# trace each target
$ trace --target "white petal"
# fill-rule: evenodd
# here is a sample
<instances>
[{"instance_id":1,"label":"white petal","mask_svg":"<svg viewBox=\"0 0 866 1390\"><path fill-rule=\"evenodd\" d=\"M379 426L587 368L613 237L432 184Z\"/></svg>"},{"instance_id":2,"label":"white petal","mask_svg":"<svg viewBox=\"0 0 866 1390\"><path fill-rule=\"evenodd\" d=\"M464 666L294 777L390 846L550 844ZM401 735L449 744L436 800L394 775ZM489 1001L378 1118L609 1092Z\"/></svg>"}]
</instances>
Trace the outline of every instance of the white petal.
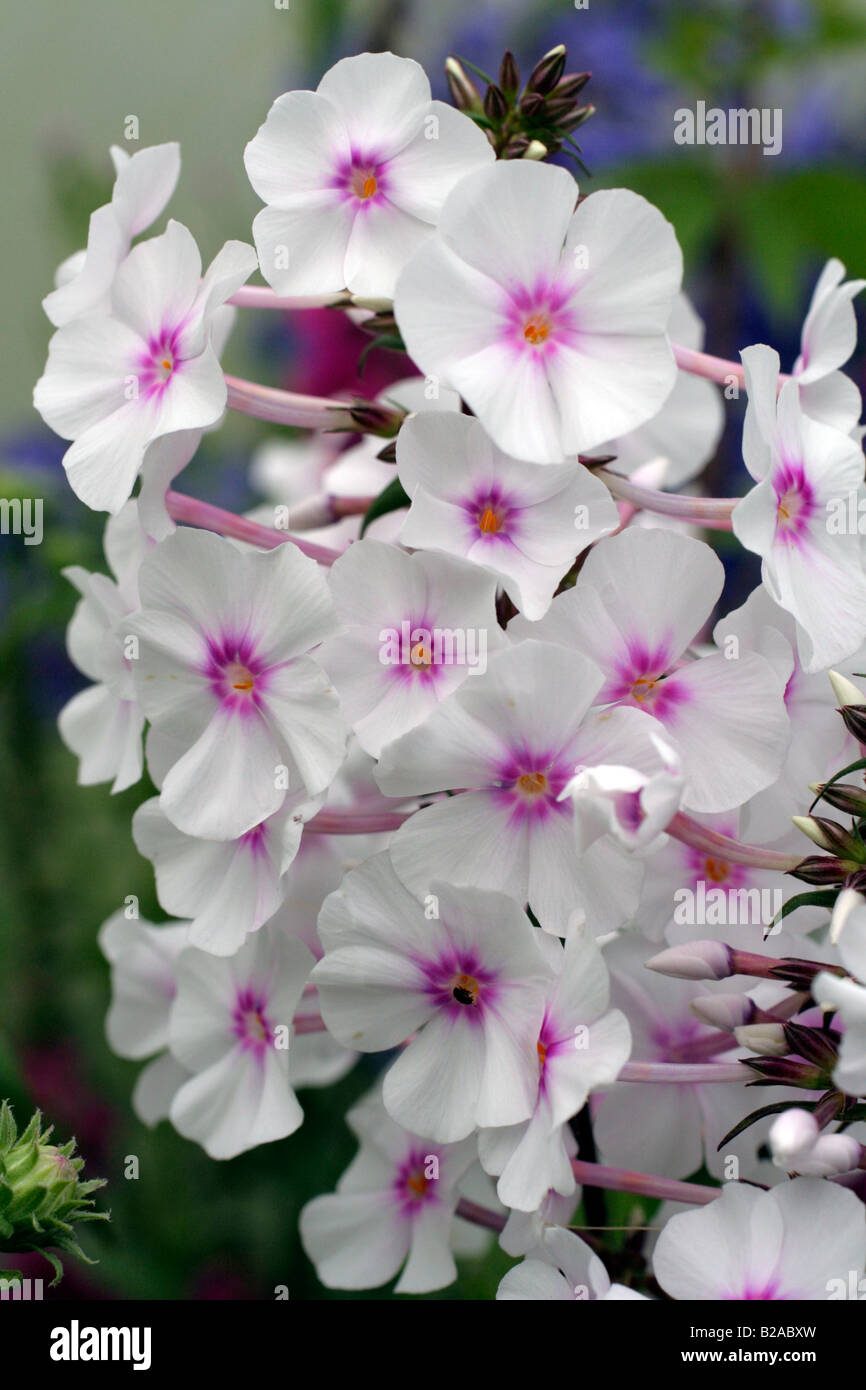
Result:
<instances>
[{"instance_id":1,"label":"white petal","mask_svg":"<svg viewBox=\"0 0 866 1390\"><path fill-rule=\"evenodd\" d=\"M262 274L278 295L320 294L341 291L345 286L345 260L354 214L350 205L341 201L333 194L327 194L313 204L290 209L271 207L263 209L254 219L252 230Z\"/></svg>"},{"instance_id":2,"label":"white petal","mask_svg":"<svg viewBox=\"0 0 866 1390\"><path fill-rule=\"evenodd\" d=\"M283 803L285 790L278 785L277 770L281 762L280 750L265 722L258 713L242 715L218 707L201 736L171 769L165 779L161 795L162 809L172 823L187 834L219 839L235 839L277 811Z\"/></svg>"},{"instance_id":3,"label":"white petal","mask_svg":"<svg viewBox=\"0 0 866 1390\"><path fill-rule=\"evenodd\" d=\"M386 158L404 147L416 132L430 104L430 84L423 69L416 61L385 53L365 53L342 59L325 73L317 88L318 95L326 97L339 114L354 146Z\"/></svg>"},{"instance_id":4,"label":"white petal","mask_svg":"<svg viewBox=\"0 0 866 1390\"><path fill-rule=\"evenodd\" d=\"M344 122L331 103L309 91L295 91L281 95L273 104L264 123L245 149L244 164L252 186L263 201L274 206L297 207L328 188L338 165L350 161L351 149Z\"/></svg>"}]
</instances>

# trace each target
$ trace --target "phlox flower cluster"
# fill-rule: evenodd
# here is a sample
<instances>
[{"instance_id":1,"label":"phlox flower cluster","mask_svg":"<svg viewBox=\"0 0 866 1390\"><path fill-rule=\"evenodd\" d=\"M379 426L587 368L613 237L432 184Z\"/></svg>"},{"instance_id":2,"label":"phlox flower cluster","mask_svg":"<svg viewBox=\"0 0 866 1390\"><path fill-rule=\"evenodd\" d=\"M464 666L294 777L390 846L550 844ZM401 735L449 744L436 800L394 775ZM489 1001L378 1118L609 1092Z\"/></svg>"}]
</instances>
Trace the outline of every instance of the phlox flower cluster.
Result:
<instances>
[{"instance_id":1,"label":"phlox flower cluster","mask_svg":"<svg viewBox=\"0 0 866 1390\"><path fill-rule=\"evenodd\" d=\"M365 1065L373 1082L345 1116L358 1151L336 1186L304 1207L298 1235L324 1286L421 1294L445 1287L494 1238L513 1260L498 1299L834 1299L866 1261L861 1116L866 1088L866 797L864 790L866 585L859 517L865 484L858 389L842 369L856 345L855 282L832 260L820 276L789 373L770 344L743 345L741 365L706 356L674 226L636 192L579 185L542 142L500 131L466 72L450 64L454 105L436 101L419 64L387 52L342 58L312 90L280 95L236 161L263 205L243 239L228 242L204 271L194 235L174 219L154 233L181 172L177 144L114 155L112 200L92 214L87 248L63 263L43 306L55 329L34 399L42 418L69 443L62 466L81 504L105 514L106 573L65 570L78 595L68 632L69 657L88 682L60 714L60 737L78 760L79 781L123 790L150 776L131 826L136 848L152 865L163 922L109 902L98 939L113 981L107 1038L116 1054L142 1063L131 1104L147 1125L166 1121L217 1161L290 1137L303 1123L303 1095ZM233 321L314 304L397 339L406 352L405 377L378 399L313 398L225 375ZM176 478L228 408L272 423L248 475L261 502L241 517L174 490ZM700 479L731 405L719 385L733 379L746 397L740 496L706 498ZM631 1226L663 1228L611 1273L586 1208L615 1189L632 1194ZM761 557L761 582L736 612L726 604L718 534ZM563 107L582 87L558 47L540 61L526 89ZM817 794L850 822L802 814Z\"/></svg>"}]
</instances>

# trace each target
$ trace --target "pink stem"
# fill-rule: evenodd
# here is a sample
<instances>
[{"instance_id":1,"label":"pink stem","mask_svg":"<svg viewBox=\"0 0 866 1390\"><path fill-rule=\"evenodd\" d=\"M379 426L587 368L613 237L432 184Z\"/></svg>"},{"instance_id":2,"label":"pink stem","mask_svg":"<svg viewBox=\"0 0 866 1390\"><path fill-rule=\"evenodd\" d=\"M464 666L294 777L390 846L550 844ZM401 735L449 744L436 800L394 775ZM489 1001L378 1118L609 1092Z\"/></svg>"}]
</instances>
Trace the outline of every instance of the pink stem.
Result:
<instances>
[{"instance_id":1,"label":"pink stem","mask_svg":"<svg viewBox=\"0 0 866 1390\"><path fill-rule=\"evenodd\" d=\"M666 828L666 832L683 843L708 855L745 866L787 872L795 868L802 861L802 856L769 849L744 843L703 826L682 812L677 812Z\"/></svg>"},{"instance_id":2,"label":"pink stem","mask_svg":"<svg viewBox=\"0 0 866 1390\"><path fill-rule=\"evenodd\" d=\"M739 1062L723 1063L678 1063L637 1061L625 1063L617 1078L618 1082L633 1082L663 1084L700 1085L709 1083L746 1081L746 1074ZM731 1041L726 1039L727 1050L731 1049Z\"/></svg>"},{"instance_id":3,"label":"pink stem","mask_svg":"<svg viewBox=\"0 0 866 1390\"><path fill-rule=\"evenodd\" d=\"M271 549L283 543L293 544L306 555L324 565L329 565L341 555L341 551L313 543L272 528L261 525L203 501L169 490L165 498L167 510L175 521L209 530L221 535L241 540L262 548Z\"/></svg>"},{"instance_id":4,"label":"pink stem","mask_svg":"<svg viewBox=\"0 0 866 1390\"><path fill-rule=\"evenodd\" d=\"M244 380L227 375L225 379L228 393L227 403L229 408L265 421L313 429L338 429L355 431L359 428L354 421L345 401L302 395Z\"/></svg>"},{"instance_id":5,"label":"pink stem","mask_svg":"<svg viewBox=\"0 0 866 1390\"><path fill-rule=\"evenodd\" d=\"M398 829L415 812L332 807L324 809L315 815L304 827L306 833L336 834L348 835L387 832Z\"/></svg>"},{"instance_id":6,"label":"pink stem","mask_svg":"<svg viewBox=\"0 0 866 1390\"><path fill-rule=\"evenodd\" d=\"M703 498L684 496L644 487L618 474L610 472L605 467L592 470L605 484L614 497L642 509L688 521L705 528L731 531L731 514L739 499L733 498Z\"/></svg>"},{"instance_id":7,"label":"pink stem","mask_svg":"<svg viewBox=\"0 0 866 1390\"><path fill-rule=\"evenodd\" d=\"M679 369L723 385L729 385L732 377L739 386L744 385L744 369L741 363L724 359L676 344L670 344ZM788 375L779 373L778 390L789 379Z\"/></svg>"},{"instance_id":8,"label":"pink stem","mask_svg":"<svg viewBox=\"0 0 866 1390\"><path fill-rule=\"evenodd\" d=\"M630 1193L644 1197L703 1205L715 1201L720 1195L721 1189L712 1187L648 1175L633 1171L614 1168L578 1159L572 1159L571 1164L576 1178L582 1185Z\"/></svg>"},{"instance_id":9,"label":"pink stem","mask_svg":"<svg viewBox=\"0 0 866 1390\"><path fill-rule=\"evenodd\" d=\"M497 1232L503 1231L507 1218L505 1214L491 1210L462 1196L458 1202L455 1215L482 1227Z\"/></svg>"}]
</instances>

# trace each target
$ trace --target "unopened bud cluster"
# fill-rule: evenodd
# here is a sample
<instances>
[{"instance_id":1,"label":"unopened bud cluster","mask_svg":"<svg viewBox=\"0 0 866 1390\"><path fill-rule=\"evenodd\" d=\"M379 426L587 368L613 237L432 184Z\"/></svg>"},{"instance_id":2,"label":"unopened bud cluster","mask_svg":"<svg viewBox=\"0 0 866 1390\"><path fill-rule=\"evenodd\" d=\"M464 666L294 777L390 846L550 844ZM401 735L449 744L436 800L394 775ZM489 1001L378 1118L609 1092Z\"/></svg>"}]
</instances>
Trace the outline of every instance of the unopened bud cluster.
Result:
<instances>
[{"instance_id":1,"label":"unopened bud cluster","mask_svg":"<svg viewBox=\"0 0 866 1390\"><path fill-rule=\"evenodd\" d=\"M487 85L483 95L458 58L450 57L446 64L446 75L454 104L484 129L498 157L509 159L543 159L567 146L579 152L579 148L571 138L573 132L594 113L595 107L578 101L591 73L565 73L567 52L561 43L543 56L535 66L522 90L517 66L511 52L505 52L496 82L473 69Z\"/></svg>"}]
</instances>

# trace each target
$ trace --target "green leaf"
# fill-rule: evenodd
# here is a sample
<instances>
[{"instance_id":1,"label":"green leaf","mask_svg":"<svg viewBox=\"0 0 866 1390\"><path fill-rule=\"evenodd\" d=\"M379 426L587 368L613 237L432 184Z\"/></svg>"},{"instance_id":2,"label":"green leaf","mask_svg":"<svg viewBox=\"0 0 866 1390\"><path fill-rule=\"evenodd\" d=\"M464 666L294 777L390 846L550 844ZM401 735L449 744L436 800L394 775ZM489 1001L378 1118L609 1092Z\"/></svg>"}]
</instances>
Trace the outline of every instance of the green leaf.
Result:
<instances>
[{"instance_id":1,"label":"green leaf","mask_svg":"<svg viewBox=\"0 0 866 1390\"><path fill-rule=\"evenodd\" d=\"M494 85L494 79L484 72L481 68L464 58L457 55L457 61L464 67L469 69L489 85Z\"/></svg>"},{"instance_id":2,"label":"green leaf","mask_svg":"<svg viewBox=\"0 0 866 1390\"><path fill-rule=\"evenodd\" d=\"M773 926L798 908L808 906L827 907L833 909L837 896L836 888L830 888L801 893L794 896L787 901L773 918L765 934L765 938L771 934Z\"/></svg>"},{"instance_id":3,"label":"green leaf","mask_svg":"<svg viewBox=\"0 0 866 1390\"><path fill-rule=\"evenodd\" d=\"M852 772L866 768L866 758L862 758L847 766L837 773L824 784L825 788L832 786L845 776ZM819 793L811 804L809 810L810 814L819 801L822 797L823 793Z\"/></svg>"},{"instance_id":4,"label":"green leaf","mask_svg":"<svg viewBox=\"0 0 866 1390\"><path fill-rule=\"evenodd\" d=\"M360 530L360 535L362 538L370 524L379 517L409 505L410 500L398 478L388 484L370 506L364 516Z\"/></svg>"},{"instance_id":5,"label":"green leaf","mask_svg":"<svg viewBox=\"0 0 866 1390\"><path fill-rule=\"evenodd\" d=\"M722 1139L717 1146L717 1152L722 1150L725 1145L759 1120L769 1115L781 1113L791 1108L792 1103L789 1099L761 1107L748 1115L731 1129ZM797 1098L797 1107L806 1110L813 1110L818 1102L803 1101Z\"/></svg>"},{"instance_id":6,"label":"green leaf","mask_svg":"<svg viewBox=\"0 0 866 1390\"><path fill-rule=\"evenodd\" d=\"M55 1276L49 1283L49 1287L55 1287L62 1280L64 1272L62 1263L59 1257L51 1250L43 1249L40 1252L52 1268Z\"/></svg>"},{"instance_id":7,"label":"green leaf","mask_svg":"<svg viewBox=\"0 0 866 1390\"><path fill-rule=\"evenodd\" d=\"M8 1101L4 1101L0 1110L0 1152L6 1152L17 1141L17 1128L11 1108Z\"/></svg>"}]
</instances>

